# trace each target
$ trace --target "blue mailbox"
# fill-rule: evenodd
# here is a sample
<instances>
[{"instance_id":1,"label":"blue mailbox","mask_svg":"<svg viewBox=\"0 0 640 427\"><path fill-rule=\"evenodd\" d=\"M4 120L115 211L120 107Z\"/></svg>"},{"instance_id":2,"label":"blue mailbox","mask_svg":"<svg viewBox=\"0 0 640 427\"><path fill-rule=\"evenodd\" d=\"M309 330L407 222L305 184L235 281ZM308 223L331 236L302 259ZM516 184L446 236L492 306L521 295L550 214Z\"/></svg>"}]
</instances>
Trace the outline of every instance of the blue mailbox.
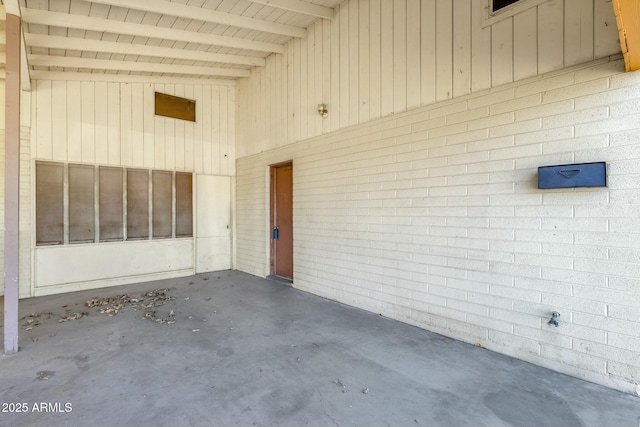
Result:
<instances>
[{"instance_id":1,"label":"blue mailbox","mask_svg":"<svg viewBox=\"0 0 640 427\"><path fill-rule=\"evenodd\" d=\"M538 167L538 189L567 188L594 187L606 187L607 183L606 162L595 162L591 163L586 163L562 165Z\"/></svg>"}]
</instances>

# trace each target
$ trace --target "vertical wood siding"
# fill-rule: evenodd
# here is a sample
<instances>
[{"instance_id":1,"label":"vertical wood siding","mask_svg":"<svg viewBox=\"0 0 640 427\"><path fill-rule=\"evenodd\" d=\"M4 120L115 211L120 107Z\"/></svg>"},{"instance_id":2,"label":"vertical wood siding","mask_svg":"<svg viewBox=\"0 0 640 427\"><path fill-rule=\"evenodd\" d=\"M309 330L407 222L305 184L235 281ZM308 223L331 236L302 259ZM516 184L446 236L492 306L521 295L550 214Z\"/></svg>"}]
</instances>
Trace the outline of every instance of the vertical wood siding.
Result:
<instances>
[{"instance_id":1,"label":"vertical wood siding","mask_svg":"<svg viewBox=\"0 0 640 427\"><path fill-rule=\"evenodd\" d=\"M108 165L165 169L215 175L233 175L235 170L235 95L233 86L110 83L104 82L76 82L39 80L33 82L32 97L32 155L35 159ZM196 123L188 122L154 115L154 91L196 100Z\"/></svg>"},{"instance_id":2,"label":"vertical wood siding","mask_svg":"<svg viewBox=\"0 0 640 427\"><path fill-rule=\"evenodd\" d=\"M480 0L349 0L337 7L333 20L320 20L308 28L306 39L296 39L288 45L284 54L275 54L267 58L266 67L254 69L250 78L238 80L238 157L246 156L392 114L441 101L618 53L620 49L615 19L610 0L550 0L488 26L483 25L486 3ZM328 103L329 116L323 119L315 110L318 103Z\"/></svg>"}]
</instances>

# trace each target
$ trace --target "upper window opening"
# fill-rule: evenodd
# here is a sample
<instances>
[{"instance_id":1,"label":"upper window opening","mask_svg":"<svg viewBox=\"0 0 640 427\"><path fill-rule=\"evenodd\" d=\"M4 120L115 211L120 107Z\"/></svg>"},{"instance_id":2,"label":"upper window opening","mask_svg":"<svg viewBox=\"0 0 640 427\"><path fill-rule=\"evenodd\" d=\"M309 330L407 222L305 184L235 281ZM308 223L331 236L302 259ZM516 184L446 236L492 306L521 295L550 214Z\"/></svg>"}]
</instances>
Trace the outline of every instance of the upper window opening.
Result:
<instances>
[{"instance_id":1,"label":"upper window opening","mask_svg":"<svg viewBox=\"0 0 640 427\"><path fill-rule=\"evenodd\" d=\"M155 115L195 122L196 120L196 101L166 94L155 92Z\"/></svg>"},{"instance_id":2,"label":"upper window opening","mask_svg":"<svg viewBox=\"0 0 640 427\"><path fill-rule=\"evenodd\" d=\"M504 8L510 5L518 2L520 0L493 0L492 3L492 11L495 12Z\"/></svg>"},{"instance_id":3,"label":"upper window opening","mask_svg":"<svg viewBox=\"0 0 640 427\"><path fill-rule=\"evenodd\" d=\"M554 0L476 0L478 1L482 1L483 8L482 23L482 28L485 28L503 20L508 19L527 10L538 6L542 4Z\"/></svg>"}]
</instances>

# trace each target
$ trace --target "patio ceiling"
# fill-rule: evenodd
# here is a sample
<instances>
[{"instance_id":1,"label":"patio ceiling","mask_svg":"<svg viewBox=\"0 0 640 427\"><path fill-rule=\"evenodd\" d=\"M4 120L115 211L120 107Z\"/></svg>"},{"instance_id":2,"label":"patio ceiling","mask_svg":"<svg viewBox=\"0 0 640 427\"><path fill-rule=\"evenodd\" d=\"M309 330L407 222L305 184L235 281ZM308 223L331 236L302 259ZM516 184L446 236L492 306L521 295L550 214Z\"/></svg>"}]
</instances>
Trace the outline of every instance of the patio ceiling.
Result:
<instances>
[{"instance_id":1,"label":"patio ceiling","mask_svg":"<svg viewBox=\"0 0 640 427\"><path fill-rule=\"evenodd\" d=\"M283 53L287 42L294 37L305 37L307 27L320 18L332 19L333 9L343 0L92 0L3 0L8 12L18 7L23 21L23 31L30 76L36 79L74 78L79 73L103 74L102 78L109 76L152 76L176 78L219 79L233 79L249 76L251 67L264 66L266 57L273 53Z\"/></svg>"}]
</instances>

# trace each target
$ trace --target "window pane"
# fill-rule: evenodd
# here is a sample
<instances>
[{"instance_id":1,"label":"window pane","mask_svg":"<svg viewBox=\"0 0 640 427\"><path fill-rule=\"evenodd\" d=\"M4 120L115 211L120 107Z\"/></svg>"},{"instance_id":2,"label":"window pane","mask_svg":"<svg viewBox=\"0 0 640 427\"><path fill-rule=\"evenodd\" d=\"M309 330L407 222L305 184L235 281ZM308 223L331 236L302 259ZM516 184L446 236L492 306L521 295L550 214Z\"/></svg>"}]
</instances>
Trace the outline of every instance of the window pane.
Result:
<instances>
[{"instance_id":1,"label":"window pane","mask_svg":"<svg viewBox=\"0 0 640 427\"><path fill-rule=\"evenodd\" d=\"M517 2L519 0L493 0L493 10L494 12L510 5Z\"/></svg>"},{"instance_id":2,"label":"window pane","mask_svg":"<svg viewBox=\"0 0 640 427\"><path fill-rule=\"evenodd\" d=\"M147 171L135 170L127 170L127 239L149 239L149 210L148 193L149 189L148 185L149 177Z\"/></svg>"},{"instance_id":3,"label":"window pane","mask_svg":"<svg viewBox=\"0 0 640 427\"><path fill-rule=\"evenodd\" d=\"M94 195L95 191L94 186L94 167L82 165L69 165L69 243L93 242L95 239L95 212Z\"/></svg>"},{"instance_id":4,"label":"window pane","mask_svg":"<svg viewBox=\"0 0 640 427\"><path fill-rule=\"evenodd\" d=\"M184 237L185 236L193 236L192 223L193 216L192 211L192 175L188 173L176 173L176 236Z\"/></svg>"},{"instance_id":5,"label":"window pane","mask_svg":"<svg viewBox=\"0 0 640 427\"><path fill-rule=\"evenodd\" d=\"M152 171L153 181L153 234L154 238L170 238L172 235L172 172Z\"/></svg>"},{"instance_id":6,"label":"window pane","mask_svg":"<svg viewBox=\"0 0 640 427\"><path fill-rule=\"evenodd\" d=\"M123 171L121 168L99 167L99 209L100 241L123 240Z\"/></svg>"},{"instance_id":7,"label":"window pane","mask_svg":"<svg viewBox=\"0 0 640 427\"><path fill-rule=\"evenodd\" d=\"M63 193L64 169L62 164L58 164L36 163L36 241L37 245L51 244L62 244L64 239L64 226Z\"/></svg>"}]
</instances>

